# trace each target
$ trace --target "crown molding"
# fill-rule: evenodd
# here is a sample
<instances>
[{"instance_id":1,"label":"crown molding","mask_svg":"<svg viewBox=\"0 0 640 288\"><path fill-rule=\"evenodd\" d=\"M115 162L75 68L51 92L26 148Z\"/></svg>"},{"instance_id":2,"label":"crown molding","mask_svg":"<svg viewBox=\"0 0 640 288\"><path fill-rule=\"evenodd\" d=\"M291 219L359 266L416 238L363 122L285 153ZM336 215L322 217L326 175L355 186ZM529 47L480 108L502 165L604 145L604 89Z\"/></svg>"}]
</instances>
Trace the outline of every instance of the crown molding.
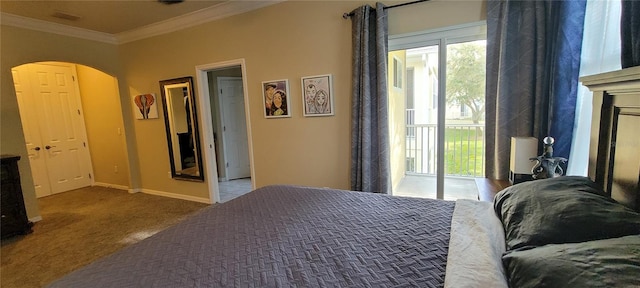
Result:
<instances>
[{"instance_id":1,"label":"crown molding","mask_svg":"<svg viewBox=\"0 0 640 288\"><path fill-rule=\"evenodd\" d=\"M21 28L38 31L56 34L72 37L90 40L112 44L118 44L116 37L111 34L80 28L70 26L26 17L16 15L3 12L0 12L0 18L2 25L6 25Z\"/></svg>"},{"instance_id":2,"label":"crown molding","mask_svg":"<svg viewBox=\"0 0 640 288\"><path fill-rule=\"evenodd\" d=\"M122 32L115 35L120 44L131 42L159 35L170 33L209 22L248 12L285 1L286 0L271 0L267 1L229 1L187 14L169 19L139 28L134 30Z\"/></svg>"},{"instance_id":3,"label":"crown molding","mask_svg":"<svg viewBox=\"0 0 640 288\"><path fill-rule=\"evenodd\" d=\"M102 42L112 44L121 44L135 41L180 30L216 20L240 14L265 7L282 2L287 0L269 0L267 1L229 1L177 17L172 18L136 29L115 34L106 33L64 25L46 21L0 12L1 24L45 32Z\"/></svg>"}]
</instances>

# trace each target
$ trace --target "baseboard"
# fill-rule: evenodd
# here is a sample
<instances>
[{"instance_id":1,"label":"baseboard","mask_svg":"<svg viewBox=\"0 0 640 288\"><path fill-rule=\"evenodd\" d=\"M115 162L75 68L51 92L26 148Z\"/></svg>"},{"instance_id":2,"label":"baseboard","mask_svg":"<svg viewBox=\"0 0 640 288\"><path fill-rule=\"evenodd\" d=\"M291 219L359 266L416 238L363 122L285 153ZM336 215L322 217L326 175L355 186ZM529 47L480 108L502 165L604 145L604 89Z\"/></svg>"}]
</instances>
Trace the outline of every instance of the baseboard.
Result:
<instances>
[{"instance_id":1,"label":"baseboard","mask_svg":"<svg viewBox=\"0 0 640 288\"><path fill-rule=\"evenodd\" d=\"M94 185L97 186L108 188L112 188L122 190L128 191L129 189L129 187L128 186L113 184L99 182L95 182Z\"/></svg>"},{"instance_id":2,"label":"baseboard","mask_svg":"<svg viewBox=\"0 0 640 288\"><path fill-rule=\"evenodd\" d=\"M211 202L208 198L204 198L172 193L148 189L140 188L130 188L126 186L104 183L97 182L93 185L104 187L124 190L130 193L138 193L140 192L148 194L166 197L185 200L197 202L202 203L211 204Z\"/></svg>"},{"instance_id":3,"label":"baseboard","mask_svg":"<svg viewBox=\"0 0 640 288\"><path fill-rule=\"evenodd\" d=\"M128 189L128 192L132 194L134 193L138 193L143 192L143 189L139 188L131 188L133 189Z\"/></svg>"},{"instance_id":4,"label":"baseboard","mask_svg":"<svg viewBox=\"0 0 640 288\"><path fill-rule=\"evenodd\" d=\"M41 216L37 216L35 217L27 219L29 220L29 221L34 223L37 222L41 221L42 219L42 217Z\"/></svg>"},{"instance_id":5,"label":"baseboard","mask_svg":"<svg viewBox=\"0 0 640 288\"><path fill-rule=\"evenodd\" d=\"M208 204L212 204L212 203L209 198L204 198L186 195L178 194L167 192L148 189L147 189L142 188L141 192L148 194L166 197L184 200L191 201Z\"/></svg>"}]
</instances>

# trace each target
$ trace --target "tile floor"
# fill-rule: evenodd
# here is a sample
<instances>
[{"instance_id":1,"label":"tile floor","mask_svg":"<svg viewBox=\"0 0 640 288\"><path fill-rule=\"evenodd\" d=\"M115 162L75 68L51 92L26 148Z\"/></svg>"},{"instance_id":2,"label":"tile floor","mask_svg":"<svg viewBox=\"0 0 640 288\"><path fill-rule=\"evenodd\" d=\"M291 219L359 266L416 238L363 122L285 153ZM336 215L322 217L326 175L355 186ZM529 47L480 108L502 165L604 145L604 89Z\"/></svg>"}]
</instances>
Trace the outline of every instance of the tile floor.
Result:
<instances>
[{"instance_id":1,"label":"tile floor","mask_svg":"<svg viewBox=\"0 0 640 288\"><path fill-rule=\"evenodd\" d=\"M236 179L229 181L218 182L220 194L220 202L223 203L245 194L253 190L252 189L251 178L244 178L240 179Z\"/></svg>"}]
</instances>

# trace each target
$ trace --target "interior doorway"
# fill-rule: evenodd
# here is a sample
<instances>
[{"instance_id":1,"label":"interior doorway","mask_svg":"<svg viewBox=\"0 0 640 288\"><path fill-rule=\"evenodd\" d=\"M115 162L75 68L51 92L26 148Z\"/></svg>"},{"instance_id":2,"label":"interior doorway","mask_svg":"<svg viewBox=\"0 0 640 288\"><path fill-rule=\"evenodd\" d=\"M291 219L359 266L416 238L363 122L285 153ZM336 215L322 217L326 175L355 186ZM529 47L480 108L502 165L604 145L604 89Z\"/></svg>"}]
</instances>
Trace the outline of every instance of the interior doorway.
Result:
<instances>
[{"instance_id":1,"label":"interior doorway","mask_svg":"<svg viewBox=\"0 0 640 288\"><path fill-rule=\"evenodd\" d=\"M219 165L224 171L224 180L231 180L251 177L250 173L250 169L246 123L245 106L242 79L242 77L217 77L217 88L215 91L217 95L219 106L215 114L219 115L222 139L222 146L224 165ZM236 74L232 71L240 67L232 68L209 72L215 77L218 72L223 72L222 75L228 72Z\"/></svg>"},{"instance_id":2,"label":"interior doorway","mask_svg":"<svg viewBox=\"0 0 640 288\"><path fill-rule=\"evenodd\" d=\"M202 126L202 133L204 152L205 172L209 187L210 197L214 202L227 201L250 191L255 188L254 180L253 158L248 100L244 59L230 61L197 66L196 68L198 89L197 94Z\"/></svg>"},{"instance_id":3,"label":"interior doorway","mask_svg":"<svg viewBox=\"0 0 640 288\"><path fill-rule=\"evenodd\" d=\"M77 74L75 65L67 63L53 62L41 62L22 65L12 68L12 73L28 155L37 198L92 185L92 167L84 119Z\"/></svg>"}]
</instances>

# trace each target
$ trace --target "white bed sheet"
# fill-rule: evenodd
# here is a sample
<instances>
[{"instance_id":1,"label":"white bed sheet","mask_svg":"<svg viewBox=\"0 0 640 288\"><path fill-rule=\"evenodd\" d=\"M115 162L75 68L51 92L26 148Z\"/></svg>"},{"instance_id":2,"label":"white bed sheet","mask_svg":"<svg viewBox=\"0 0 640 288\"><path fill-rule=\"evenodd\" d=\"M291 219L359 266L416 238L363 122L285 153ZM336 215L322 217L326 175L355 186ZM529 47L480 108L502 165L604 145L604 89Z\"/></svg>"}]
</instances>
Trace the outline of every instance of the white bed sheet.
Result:
<instances>
[{"instance_id":1,"label":"white bed sheet","mask_svg":"<svg viewBox=\"0 0 640 288\"><path fill-rule=\"evenodd\" d=\"M449 248L446 270L445 287L508 287L506 276L502 263L501 258L505 250L504 230L493 209L493 203L459 199L456 203L452 218Z\"/></svg>"}]
</instances>

